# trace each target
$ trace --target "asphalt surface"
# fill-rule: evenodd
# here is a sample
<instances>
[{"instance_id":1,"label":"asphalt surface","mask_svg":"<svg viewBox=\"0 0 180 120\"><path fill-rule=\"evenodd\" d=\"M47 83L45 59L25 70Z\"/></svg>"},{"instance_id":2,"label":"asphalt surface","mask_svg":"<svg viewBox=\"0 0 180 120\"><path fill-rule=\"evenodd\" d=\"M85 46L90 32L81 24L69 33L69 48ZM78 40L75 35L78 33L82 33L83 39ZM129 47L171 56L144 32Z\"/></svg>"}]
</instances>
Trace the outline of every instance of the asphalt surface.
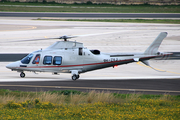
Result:
<instances>
[{"instance_id":1,"label":"asphalt surface","mask_svg":"<svg viewBox=\"0 0 180 120\"><path fill-rule=\"evenodd\" d=\"M121 93L134 93L153 94L163 94L180 95L180 79L145 79L137 80L139 79L132 80L128 79L124 80L115 80L111 79L107 80L85 80L79 79L81 80L73 81L65 81L67 80L61 81L44 81L38 82L40 81L32 82L1 82L0 87L0 89L18 90L25 91L43 91L62 90L75 90L84 91L86 92L91 90L102 91L111 91Z\"/></svg>"},{"instance_id":2,"label":"asphalt surface","mask_svg":"<svg viewBox=\"0 0 180 120\"><path fill-rule=\"evenodd\" d=\"M122 18L120 19L125 18L165 18L163 19L172 18L180 18L180 14L176 13L146 13L48 13L40 12L36 13L30 12L0 12L0 17L52 17L69 18Z\"/></svg>"},{"instance_id":3,"label":"asphalt surface","mask_svg":"<svg viewBox=\"0 0 180 120\"><path fill-rule=\"evenodd\" d=\"M3 54L0 54L0 62L11 62L15 61L20 60L23 58L27 55L29 54L23 53L25 54L21 53L23 54L15 53L11 54L13 53L5 54L1 53Z\"/></svg>"}]
</instances>

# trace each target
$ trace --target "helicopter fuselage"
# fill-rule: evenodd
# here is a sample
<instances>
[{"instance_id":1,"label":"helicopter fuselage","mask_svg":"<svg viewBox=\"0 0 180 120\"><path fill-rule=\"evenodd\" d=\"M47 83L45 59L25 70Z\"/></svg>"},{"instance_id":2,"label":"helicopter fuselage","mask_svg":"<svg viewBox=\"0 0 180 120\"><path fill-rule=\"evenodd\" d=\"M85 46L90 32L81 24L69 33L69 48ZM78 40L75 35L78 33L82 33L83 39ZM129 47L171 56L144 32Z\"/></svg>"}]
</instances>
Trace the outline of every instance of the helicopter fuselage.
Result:
<instances>
[{"instance_id":1,"label":"helicopter fuselage","mask_svg":"<svg viewBox=\"0 0 180 120\"><path fill-rule=\"evenodd\" d=\"M39 50L31 53L21 60L8 64L6 67L14 71L16 71L21 72L20 76L25 77L24 71L41 72L51 72L55 74L62 73L71 73L72 75L72 79L75 80L79 78L79 74L82 73L94 70L110 67L114 67L118 65L131 63L140 61L149 66L149 64L147 60L167 55L172 54L170 53L162 54L157 51L163 39L167 36L167 32L162 32L156 39L148 48L145 52L141 53L117 53L119 54L102 53L98 50L90 50L83 46L83 43L78 42L66 41L59 41L54 44L43 50ZM155 48L153 47L156 46Z\"/></svg>"},{"instance_id":2,"label":"helicopter fuselage","mask_svg":"<svg viewBox=\"0 0 180 120\"><path fill-rule=\"evenodd\" d=\"M137 54L138 55L133 54L133 55L128 54L124 55L118 55L114 56L107 53L100 53L100 51L96 50L90 50L86 48L81 48L82 54L80 53L79 48L64 48L66 49L54 50L41 50L31 53L27 56L21 60L7 65L7 68L9 68L15 71L21 72L22 71L45 72L64 73L69 73L73 70L77 70L79 74L80 73L88 72L89 71L108 67L112 67L118 65L125 64L131 62L135 62L134 57L138 58L143 56L142 52ZM92 51L96 51L98 53L93 53Z\"/></svg>"}]
</instances>

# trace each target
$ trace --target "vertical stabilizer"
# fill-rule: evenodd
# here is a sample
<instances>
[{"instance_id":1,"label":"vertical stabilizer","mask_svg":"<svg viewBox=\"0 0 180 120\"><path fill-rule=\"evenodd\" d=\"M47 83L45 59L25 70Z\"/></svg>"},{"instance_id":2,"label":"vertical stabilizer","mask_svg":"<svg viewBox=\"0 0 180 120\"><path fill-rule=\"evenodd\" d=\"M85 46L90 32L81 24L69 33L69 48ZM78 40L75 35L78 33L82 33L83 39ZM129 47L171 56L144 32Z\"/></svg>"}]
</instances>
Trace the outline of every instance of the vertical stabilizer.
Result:
<instances>
[{"instance_id":1,"label":"vertical stabilizer","mask_svg":"<svg viewBox=\"0 0 180 120\"><path fill-rule=\"evenodd\" d=\"M167 36L167 32L161 32L153 42L146 50L144 53L144 54L153 55L157 54L158 50L159 47L163 39Z\"/></svg>"}]
</instances>

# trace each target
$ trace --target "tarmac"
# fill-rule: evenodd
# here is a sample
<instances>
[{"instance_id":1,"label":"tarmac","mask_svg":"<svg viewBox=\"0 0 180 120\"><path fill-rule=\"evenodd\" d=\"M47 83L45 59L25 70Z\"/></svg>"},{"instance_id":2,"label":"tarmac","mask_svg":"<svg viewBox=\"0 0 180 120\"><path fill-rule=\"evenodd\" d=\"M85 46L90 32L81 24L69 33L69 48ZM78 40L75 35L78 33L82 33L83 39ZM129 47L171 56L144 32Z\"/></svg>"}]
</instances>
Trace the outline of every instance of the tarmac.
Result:
<instances>
[{"instance_id":1,"label":"tarmac","mask_svg":"<svg viewBox=\"0 0 180 120\"><path fill-rule=\"evenodd\" d=\"M114 53L129 52L143 52L150 45L160 32L168 32L168 36L164 40L161 45L159 49L160 52L180 52L180 24L175 24L133 23L124 23L90 22L57 21L43 21L31 20L31 18L26 19L22 18L11 19L2 17L0 17L0 54L19 54L30 53L37 50L46 48L55 42L57 40L35 41L25 41L31 39L36 39L52 37L58 37L64 35L78 35L79 37L71 39L72 41L83 42L85 47L89 49L98 49L102 52ZM151 66L162 72L160 72L145 66L140 63L132 63L125 65L118 66L118 68L108 68L85 73L81 75L78 83L82 82L83 83L87 81L94 81L94 83L101 84L101 82L108 81L106 84L109 84L113 80L118 82L115 84L120 84L119 81L125 81L130 82L138 80L145 80L142 84L150 84L146 81L154 80L150 85L156 84L155 80L160 81L164 80L168 82L171 87L171 80L179 81L169 90L174 91L173 88L176 88L175 91L180 91L180 88L177 87L180 86L180 60L150 60ZM39 81L39 87L46 81L48 82L53 81L59 81L59 85L61 85L61 82L67 81L66 87L68 85L68 81L71 82L71 75L69 74L52 75L52 73L43 73L35 74L31 72L26 72L26 78L20 78L19 73L11 71L5 67L5 66L11 62L0 62L0 82L5 83L4 84L8 82L13 84L17 84L21 82L28 82L31 86L31 82L35 82ZM18 89L22 88L17 86L15 87L10 87L10 89ZM101 88L106 88L105 84L102 84ZM132 87L124 86L128 89L133 89ZM151 87L148 90L158 89ZM136 89L141 89L141 87L138 88L138 84L137 85ZM55 85L57 82L51 82ZM82 83L80 87L85 86ZM162 81L162 85L167 86L168 84L164 85ZM161 82L156 83L161 85ZM166 87L161 88L164 90ZM142 81L138 83L141 84ZM1 86L0 88L5 88Z\"/></svg>"}]
</instances>

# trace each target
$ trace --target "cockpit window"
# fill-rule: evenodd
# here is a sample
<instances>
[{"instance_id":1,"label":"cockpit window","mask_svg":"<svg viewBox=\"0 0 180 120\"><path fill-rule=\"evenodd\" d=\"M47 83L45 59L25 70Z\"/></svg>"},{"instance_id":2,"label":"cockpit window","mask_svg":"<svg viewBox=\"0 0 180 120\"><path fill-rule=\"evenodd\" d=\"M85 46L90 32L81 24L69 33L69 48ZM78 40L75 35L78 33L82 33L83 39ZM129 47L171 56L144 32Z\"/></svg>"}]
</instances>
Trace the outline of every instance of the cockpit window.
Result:
<instances>
[{"instance_id":1,"label":"cockpit window","mask_svg":"<svg viewBox=\"0 0 180 120\"><path fill-rule=\"evenodd\" d=\"M37 54L32 63L33 64L39 64L40 58L40 54Z\"/></svg>"},{"instance_id":2,"label":"cockpit window","mask_svg":"<svg viewBox=\"0 0 180 120\"><path fill-rule=\"evenodd\" d=\"M25 64L29 64L29 63L31 60L33 56L32 52L31 54L28 55L21 60L21 63Z\"/></svg>"}]
</instances>

